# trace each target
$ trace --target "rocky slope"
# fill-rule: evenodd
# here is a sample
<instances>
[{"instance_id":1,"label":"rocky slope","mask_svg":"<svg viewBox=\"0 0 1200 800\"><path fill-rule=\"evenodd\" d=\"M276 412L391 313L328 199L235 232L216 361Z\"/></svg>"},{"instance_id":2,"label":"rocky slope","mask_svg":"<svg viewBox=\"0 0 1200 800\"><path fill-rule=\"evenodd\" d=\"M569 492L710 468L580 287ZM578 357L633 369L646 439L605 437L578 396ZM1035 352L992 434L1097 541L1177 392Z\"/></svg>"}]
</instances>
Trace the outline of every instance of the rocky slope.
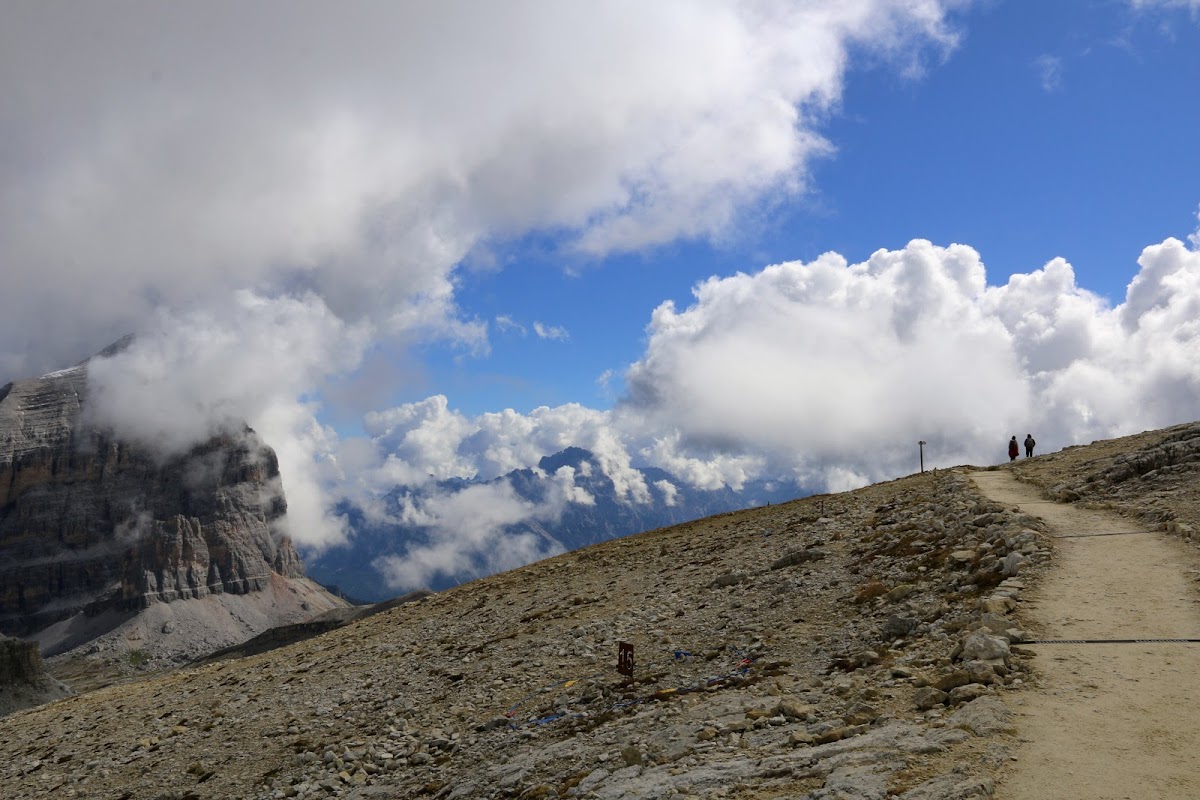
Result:
<instances>
[{"instance_id":1,"label":"rocky slope","mask_svg":"<svg viewBox=\"0 0 1200 800\"><path fill-rule=\"evenodd\" d=\"M601 544L430 596L278 650L174 671L134 685L114 686L0 719L0 784L16 797L231 798L335 797L528 798L907 798L911 800L988 797L1015 744L1009 710L1026 702L1022 688L1038 681L1019 643L1022 593L1055 558L1038 522L981 498L963 470L914 476L848 493L731 513ZM1000 466L1046 486L1098 486L1121 457L1192 438L1179 428ZM1162 510L1166 496L1181 509L1195 508L1200 486L1159 469L1154 477L1118 481L1079 502L1116 504L1135 517ZM620 641L635 648L632 677L615 670Z\"/></svg>"},{"instance_id":2,"label":"rocky slope","mask_svg":"<svg viewBox=\"0 0 1200 800\"><path fill-rule=\"evenodd\" d=\"M1025 571L1049 556L1035 521L981 500L961 473L923 475L850 493L737 512L597 545L409 603L323 635L264 654L182 670L133 686L116 686L0 720L0 780L21 788L18 797L601 797L987 797L994 772L1010 757L1004 737L1011 724L999 697L1018 691L1028 677L1009 640L1020 635L1014 617ZM634 645L634 675L622 677L615 668L619 641Z\"/></svg>"},{"instance_id":3,"label":"rocky slope","mask_svg":"<svg viewBox=\"0 0 1200 800\"><path fill-rule=\"evenodd\" d=\"M339 604L305 579L302 564L290 541L276 532L275 523L287 512L274 453L250 430L217 437L185 454L165 459L86 424L87 362L77 367L0 387L0 632L39 640L45 655L54 655L121 628L114 641L141 640L124 651L141 650L144 658L190 658L196 652L171 653L167 617L153 631L138 623L153 606L207 600L213 616L211 650L238 641L272 626L295 621ZM245 624L224 624L238 616ZM187 632L179 641L197 640ZM313 612L300 606L320 604ZM305 595L293 604L289 595Z\"/></svg>"},{"instance_id":4,"label":"rocky slope","mask_svg":"<svg viewBox=\"0 0 1200 800\"><path fill-rule=\"evenodd\" d=\"M1013 463L1014 473L1020 479L1036 484L1060 502L1077 502L1089 507L1114 510L1135 518L1145 524L1195 540L1200 528L1200 423L1189 423L1160 430L1068 448L1056 453Z\"/></svg>"}]
</instances>

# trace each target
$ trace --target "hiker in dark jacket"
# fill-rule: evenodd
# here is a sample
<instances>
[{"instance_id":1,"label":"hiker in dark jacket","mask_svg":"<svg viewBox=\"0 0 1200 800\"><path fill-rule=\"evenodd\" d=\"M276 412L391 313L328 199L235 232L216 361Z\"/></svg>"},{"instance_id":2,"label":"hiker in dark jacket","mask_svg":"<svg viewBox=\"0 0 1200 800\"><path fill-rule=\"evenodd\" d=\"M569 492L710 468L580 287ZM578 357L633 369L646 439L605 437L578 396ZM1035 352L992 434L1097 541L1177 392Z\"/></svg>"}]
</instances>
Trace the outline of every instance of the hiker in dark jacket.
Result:
<instances>
[{"instance_id":1,"label":"hiker in dark jacket","mask_svg":"<svg viewBox=\"0 0 1200 800\"><path fill-rule=\"evenodd\" d=\"M1026 457L1031 457L1036 443L1031 434L1027 434L1024 444L1026 452Z\"/></svg>"},{"instance_id":2,"label":"hiker in dark jacket","mask_svg":"<svg viewBox=\"0 0 1200 800\"><path fill-rule=\"evenodd\" d=\"M1015 434L1010 440L1008 450L1008 454L1010 458L1010 461L1015 460L1019 454L1019 447Z\"/></svg>"}]
</instances>

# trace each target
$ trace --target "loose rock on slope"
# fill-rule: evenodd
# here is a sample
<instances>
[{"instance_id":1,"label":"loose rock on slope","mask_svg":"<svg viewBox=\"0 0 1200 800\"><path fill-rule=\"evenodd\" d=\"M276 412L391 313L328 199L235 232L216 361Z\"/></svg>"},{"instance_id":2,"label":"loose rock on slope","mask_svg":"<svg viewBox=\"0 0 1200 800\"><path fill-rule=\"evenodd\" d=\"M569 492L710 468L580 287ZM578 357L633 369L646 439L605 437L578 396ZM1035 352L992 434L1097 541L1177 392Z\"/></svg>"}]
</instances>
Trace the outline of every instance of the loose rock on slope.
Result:
<instances>
[{"instance_id":1,"label":"loose rock on slope","mask_svg":"<svg viewBox=\"0 0 1200 800\"><path fill-rule=\"evenodd\" d=\"M549 797L962 798L991 796L994 772L1008 761L1008 733L986 704L1019 690L1027 678L1022 659L1004 646L1020 627L1012 617L1027 572L1049 556L1034 519L1015 515L975 494L962 475L941 471L843 494L728 514L599 545L449 590L270 653L177 671L133 686L115 686L0 720L0 785L20 787L18 797L419 797L452 798ZM632 678L615 671L618 642L633 644L636 664ZM1004 574L1011 553L1026 556L1018 577Z\"/></svg>"}]
</instances>

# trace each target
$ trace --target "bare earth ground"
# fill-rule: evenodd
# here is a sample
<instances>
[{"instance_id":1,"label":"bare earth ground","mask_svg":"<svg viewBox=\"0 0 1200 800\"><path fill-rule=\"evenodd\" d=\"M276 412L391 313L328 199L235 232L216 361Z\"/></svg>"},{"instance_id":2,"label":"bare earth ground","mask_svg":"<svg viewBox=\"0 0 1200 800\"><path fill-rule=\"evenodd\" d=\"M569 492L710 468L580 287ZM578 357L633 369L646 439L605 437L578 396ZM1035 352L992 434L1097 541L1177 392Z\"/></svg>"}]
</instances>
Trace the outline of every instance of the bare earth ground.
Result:
<instances>
[{"instance_id":1,"label":"bare earth ground","mask_svg":"<svg viewBox=\"0 0 1200 800\"><path fill-rule=\"evenodd\" d=\"M1034 667L1042 677L1040 688L1018 700L1021 747L1016 765L1001 781L997 796L1017 800L1092 798L1200 798L1200 698L1200 643L1138 643L1134 644L1043 644L1027 646L1035 652ZM1093 511L1047 501L1038 488L1017 482L1010 471L973 472L972 479L988 497L1046 520L1056 539L1056 564L1024 599L1024 624L1038 639L1135 639L1200 638L1200 597L1194 584L1200 561L1195 550L1174 536L1151 531L1111 512Z\"/></svg>"},{"instance_id":2,"label":"bare earth ground","mask_svg":"<svg viewBox=\"0 0 1200 800\"><path fill-rule=\"evenodd\" d=\"M858 490L727 514L601 544L448 590L278 650L175 670L135 684L117 684L0 718L0 798L207 800L301 798L474 800L567 797L615 800L673 797L682 800L881 800L982 800L992 795L993 775L1009 763L1012 723L1003 698L1030 684L1025 657L1008 655L1008 641L981 633L981 601L998 607L989 622L1005 631L1021 582L1001 574L1007 561L1037 565L1049 558L1029 520L976 496L964 474L940 470ZM635 675L626 679L614 670L618 641L636 646ZM969 644L998 654L960 659ZM916 704L921 689L933 701Z\"/></svg>"},{"instance_id":3,"label":"bare earth ground","mask_svg":"<svg viewBox=\"0 0 1200 800\"><path fill-rule=\"evenodd\" d=\"M1027 638L1200 638L1193 579L1200 564L1200 422L1007 463L984 472L953 469L915 475L849 492L727 514L601 544L457 587L277 650L173 670L136 683L119 683L0 718L0 798L122 798L126 800L420 799L462 800L547 798L721 800L942 800L1200 797L1196 661L1200 645L1155 643L1094 645L1008 644ZM637 669L630 679L617 674L613 660L619 641L635 644ZM1055 539L1051 535L1135 531L1141 526L1161 533ZM1004 502L982 498L975 484Z\"/></svg>"}]
</instances>

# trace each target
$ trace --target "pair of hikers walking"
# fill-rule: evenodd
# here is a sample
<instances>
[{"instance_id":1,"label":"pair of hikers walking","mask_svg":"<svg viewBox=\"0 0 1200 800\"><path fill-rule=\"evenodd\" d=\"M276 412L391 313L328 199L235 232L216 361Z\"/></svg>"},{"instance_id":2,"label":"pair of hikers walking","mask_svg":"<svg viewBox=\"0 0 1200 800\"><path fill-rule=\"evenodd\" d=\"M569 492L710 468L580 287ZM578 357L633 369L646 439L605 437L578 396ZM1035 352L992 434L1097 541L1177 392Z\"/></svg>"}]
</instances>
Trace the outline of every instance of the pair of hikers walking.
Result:
<instances>
[{"instance_id":1,"label":"pair of hikers walking","mask_svg":"<svg viewBox=\"0 0 1200 800\"><path fill-rule=\"evenodd\" d=\"M1015 460L1019 454L1019 446L1015 434L1010 440L1008 450L1010 461ZM1024 444L1026 452L1026 457L1031 457L1036 443L1031 434L1027 434Z\"/></svg>"}]
</instances>

